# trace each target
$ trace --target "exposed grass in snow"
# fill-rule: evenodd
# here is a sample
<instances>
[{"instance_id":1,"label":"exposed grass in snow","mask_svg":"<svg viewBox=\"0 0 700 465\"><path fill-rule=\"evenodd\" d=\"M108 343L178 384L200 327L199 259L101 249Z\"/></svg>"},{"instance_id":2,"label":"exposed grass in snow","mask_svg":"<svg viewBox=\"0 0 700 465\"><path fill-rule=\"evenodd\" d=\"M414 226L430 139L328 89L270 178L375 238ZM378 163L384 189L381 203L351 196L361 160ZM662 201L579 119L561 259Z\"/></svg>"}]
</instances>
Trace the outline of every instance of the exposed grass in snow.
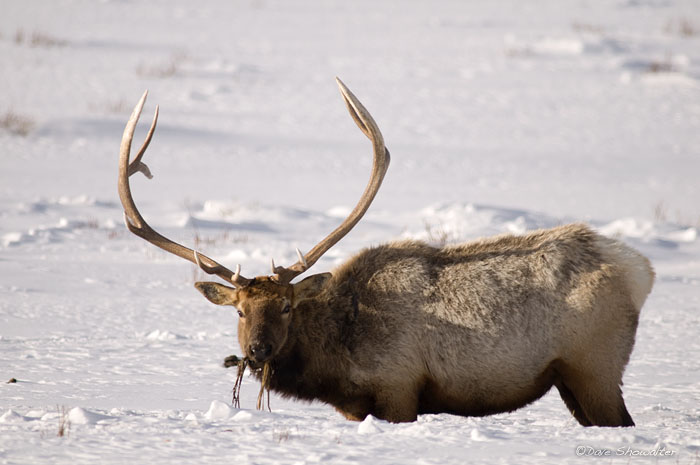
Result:
<instances>
[{"instance_id":1,"label":"exposed grass in snow","mask_svg":"<svg viewBox=\"0 0 700 465\"><path fill-rule=\"evenodd\" d=\"M21 29L19 29L15 32L13 40L16 45L24 46L45 48L62 47L68 45L68 41L40 31L35 31L28 33Z\"/></svg>"},{"instance_id":2,"label":"exposed grass in snow","mask_svg":"<svg viewBox=\"0 0 700 465\"><path fill-rule=\"evenodd\" d=\"M691 20L686 18L681 18L679 19L671 20L666 24L665 31L670 34L675 34L685 38L692 38L700 36L700 28L697 24Z\"/></svg>"},{"instance_id":3,"label":"exposed grass in snow","mask_svg":"<svg viewBox=\"0 0 700 465\"><path fill-rule=\"evenodd\" d=\"M26 136L33 130L36 125L35 120L28 116L16 112L12 110L8 110L4 114L0 114L0 129L19 136Z\"/></svg>"},{"instance_id":4,"label":"exposed grass in snow","mask_svg":"<svg viewBox=\"0 0 700 465\"><path fill-rule=\"evenodd\" d=\"M139 63L136 69L137 76L148 78L157 78L161 79L173 77L180 72L183 64L188 58L188 54L183 51L173 52L170 57L162 60L143 62Z\"/></svg>"}]
</instances>

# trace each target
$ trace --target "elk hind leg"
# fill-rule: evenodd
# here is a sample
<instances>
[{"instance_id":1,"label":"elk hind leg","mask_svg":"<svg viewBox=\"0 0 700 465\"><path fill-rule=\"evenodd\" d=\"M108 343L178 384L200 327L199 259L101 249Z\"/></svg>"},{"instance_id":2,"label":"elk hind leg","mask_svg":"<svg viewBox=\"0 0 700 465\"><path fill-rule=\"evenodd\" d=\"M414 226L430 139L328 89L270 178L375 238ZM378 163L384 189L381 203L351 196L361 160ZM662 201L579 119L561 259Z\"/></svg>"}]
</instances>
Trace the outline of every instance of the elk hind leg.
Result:
<instances>
[{"instance_id":1,"label":"elk hind leg","mask_svg":"<svg viewBox=\"0 0 700 465\"><path fill-rule=\"evenodd\" d=\"M591 422L585 415L581 406L574 396L570 389L560 381L555 383L555 385L559 392L562 399L569 410L576 420L583 426L592 426Z\"/></svg>"},{"instance_id":2,"label":"elk hind leg","mask_svg":"<svg viewBox=\"0 0 700 465\"><path fill-rule=\"evenodd\" d=\"M564 401L580 423L585 426L606 426L615 427L635 425L625 405L620 387L620 382L616 379L612 381L606 380L603 376L590 373L576 373L569 371L569 373L563 374L561 382L563 389L558 387ZM581 414L576 414L577 409Z\"/></svg>"}]
</instances>

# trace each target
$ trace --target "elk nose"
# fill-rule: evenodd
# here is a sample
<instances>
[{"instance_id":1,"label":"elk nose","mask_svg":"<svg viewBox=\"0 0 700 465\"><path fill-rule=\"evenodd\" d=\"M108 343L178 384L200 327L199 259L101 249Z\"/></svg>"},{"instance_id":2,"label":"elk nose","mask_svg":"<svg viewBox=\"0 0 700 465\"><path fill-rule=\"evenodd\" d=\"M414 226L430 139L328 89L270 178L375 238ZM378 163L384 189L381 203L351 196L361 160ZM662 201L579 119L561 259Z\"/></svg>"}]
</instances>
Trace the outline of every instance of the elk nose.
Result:
<instances>
[{"instance_id":1,"label":"elk nose","mask_svg":"<svg viewBox=\"0 0 700 465\"><path fill-rule=\"evenodd\" d=\"M270 357L272 353L272 345L268 343L259 343L253 344L249 347L250 354L253 359L258 362L262 362L267 361Z\"/></svg>"}]
</instances>

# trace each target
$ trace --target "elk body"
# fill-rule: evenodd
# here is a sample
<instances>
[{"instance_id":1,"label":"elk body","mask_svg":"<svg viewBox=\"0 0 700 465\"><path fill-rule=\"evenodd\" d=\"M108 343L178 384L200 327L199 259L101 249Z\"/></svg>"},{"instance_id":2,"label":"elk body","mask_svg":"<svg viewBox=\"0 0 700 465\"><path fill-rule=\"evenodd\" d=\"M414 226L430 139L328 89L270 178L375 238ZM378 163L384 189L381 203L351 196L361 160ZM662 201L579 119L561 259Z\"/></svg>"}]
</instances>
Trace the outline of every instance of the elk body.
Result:
<instances>
[{"instance_id":1,"label":"elk body","mask_svg":"<svg viewBox=\"0 0 700 465\"><path fill-rule=\"evenodd\" d=\"M242 349L252 365L271 364L269 388L287 397L328 402L349 419L361 420L369 414L394 422L413 421L419 414L444 412L468 416L512 411L537 399L555 385L569 410L583 426L634 426L621 394L622 376L633 347L640 310L653 284L654 274L647 258L620 242L599 235L583 224L573 224L520 236L506 235L440 248L414 241L395 242L363 250L331 273L320 273L292 283L357 223L372 202L388 167L389 156L376 123L355 96L338 80L351 116L373 143L374 161L371 179L358 205L344 222L313 249L288 268L272 265L272 275L248 279L240 275L240 265L233 272L204 255L169 240L151 229L135 207L127 178L138 170L151 177L141 159L155 129L157 111L143 147L130 164L129 155L134 129L145 100L145 93L125 129L120 152L119 194L124 206L127 228L141 237L192 262L229 283L199 282L194 286L214 304L235 306L239 313L238 338Z\"/></svg>"}]
</instances>

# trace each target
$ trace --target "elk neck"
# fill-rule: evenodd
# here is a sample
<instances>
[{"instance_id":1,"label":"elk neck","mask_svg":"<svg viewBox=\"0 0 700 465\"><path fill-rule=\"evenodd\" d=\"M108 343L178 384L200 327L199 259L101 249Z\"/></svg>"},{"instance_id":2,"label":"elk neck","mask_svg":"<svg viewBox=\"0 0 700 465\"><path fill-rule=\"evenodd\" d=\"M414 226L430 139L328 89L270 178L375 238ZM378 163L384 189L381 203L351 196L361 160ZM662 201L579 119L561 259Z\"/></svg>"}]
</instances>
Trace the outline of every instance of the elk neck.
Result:
<instances>
[{"instance_id":1,"label":"elk neck","mask_svg":"<svg viewBox=\"0 0 700 465\"><path fill-rule=\"evenodd\" d=\"M270 388L284 396L306 400L318 399L331 403L343 390L343 379L347 379L348 369L351 362L354 324L358 313L358 300L352 289L351 282L334 287L315 298L300 303L293 312L286 344L272 361L272 375L270 381ZM260 371L256 376L261 377Z\"/></svg>"}]
</instances>

